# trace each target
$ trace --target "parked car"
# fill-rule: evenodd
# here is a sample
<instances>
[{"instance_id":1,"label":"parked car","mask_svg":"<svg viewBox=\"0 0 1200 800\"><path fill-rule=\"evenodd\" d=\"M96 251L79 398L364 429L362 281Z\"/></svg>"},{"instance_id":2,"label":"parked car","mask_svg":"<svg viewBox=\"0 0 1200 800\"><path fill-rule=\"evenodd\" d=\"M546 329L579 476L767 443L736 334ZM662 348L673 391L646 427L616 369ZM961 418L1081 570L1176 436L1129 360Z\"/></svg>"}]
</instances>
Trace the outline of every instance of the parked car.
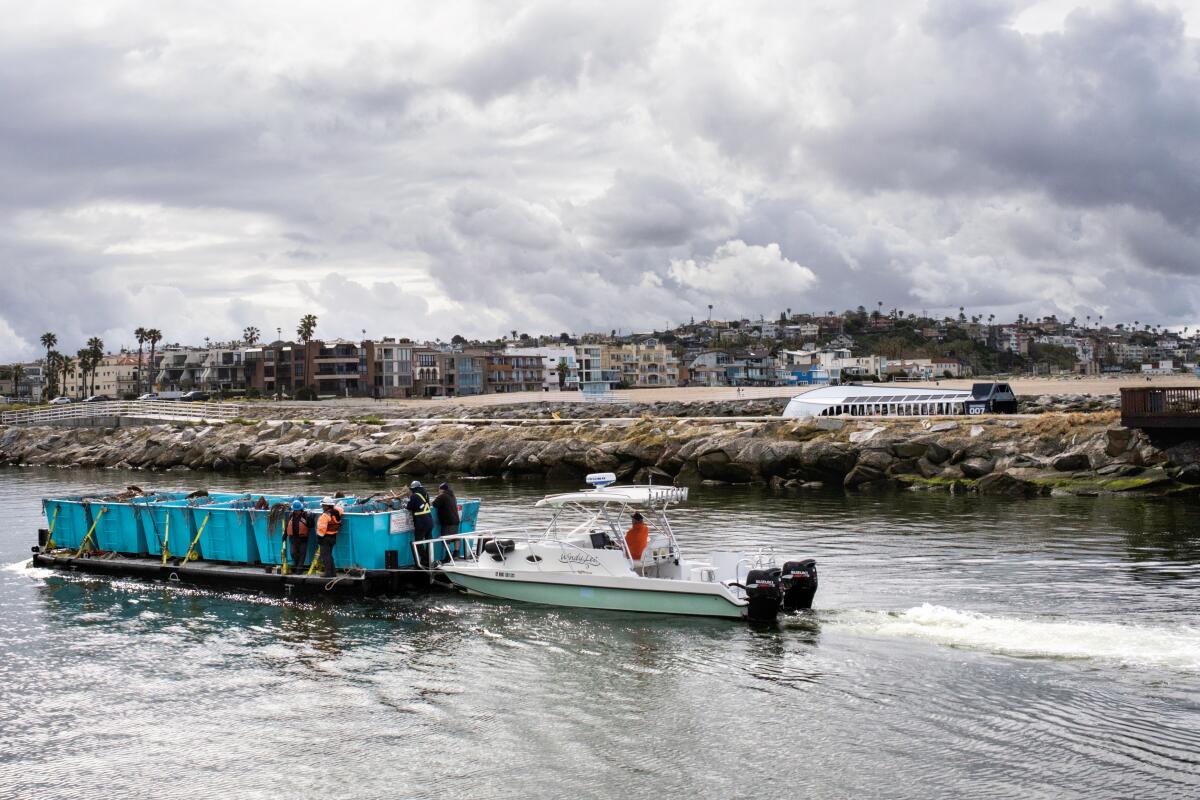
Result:
<instances>
[{"instance_id":1,"label":"parked car","mask_svg":"<svg viewBox=\"0 0 1200 800\"><path fill-rule=\"evenodd\" d=\"M58 396L47 402L51 405L62 405L69 404L75 402L72 398L65 396Z\"/></svg>"},{"instance_id":2,"label":"parked car","mask_svg":"<svg viewBox=\"0 0 1200 800\"><path fill-rule=\"evenodd\" d=\"M109 402L113 400L113 398L107 395L100 394L98 395L93 395L86 398L83 402L87 403L104 402Z\"/></svg>"},{"instance_id":3,"label":"parked car","mask_svg":"<svg viewBox=\"0 0 1200 800\"><path fill-rule=\"evenodd\" d=\"M143 394L137 397L137 400L142 401L151 401L160 399L159 394L152 392Z\"/></svg>"},{"instance_id":4,"label":"parked car","mask_svg":"<svg viewBox=\"0 0 1200 800\"><path fill-rule=\"evenodd\" d=\"M204 391L194 390L183 394L179 399L186 402L205 401L210 400L210 395Z\"/></svg>"}]
</instances>

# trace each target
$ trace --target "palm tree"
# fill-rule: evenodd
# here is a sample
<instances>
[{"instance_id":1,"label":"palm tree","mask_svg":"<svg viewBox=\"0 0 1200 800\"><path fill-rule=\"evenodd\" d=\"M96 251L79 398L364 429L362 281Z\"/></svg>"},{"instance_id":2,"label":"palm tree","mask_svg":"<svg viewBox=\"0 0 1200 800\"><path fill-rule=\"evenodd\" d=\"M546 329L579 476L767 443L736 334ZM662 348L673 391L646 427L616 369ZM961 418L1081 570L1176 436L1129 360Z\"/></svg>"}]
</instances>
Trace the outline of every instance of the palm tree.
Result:
<instances>
[{"instance_id":1,"label":"palm tree","mask_svg":"<svg viewBox=\"0 0 1200 800\"><path fill-rule=\"evenodd\" d=\"M55 334L51 332L47 332L41 335L40 340L41 344L46 350L45 367L48 391L52 387L51 374L51 358L50 356L52 348L57 344L57 338Z\"/></svg>"},{"instance_id":2,"label":"palm tree","mask_svg":"<svg viewBox=\"0 0 1200 800\"><path fill-rule=\"evenodd\" d=\"M149 391L154 392L156 383L156 372L155 355L157 343L162 340L163 336L160 330L155 328L150 328L145 331L146 341L150 343L150 348L148 368L150 377L149 386Z\"/></svg>"},{"instance_id":3,"label":"palm tree","mask_svg":"<svg viewBox=\"0 0 1200 800\"><path fill-rule=\"evenodd\" d=\"M306 314L301 319L297 329L297 335L304 344L303 359L303 377L304 381L308 381L313 379L310 368L309 349L308 344L314 337L317 324L317 317L312 314ZM293 377L293 384L294 388L299 388L295 386L296 382ZM300 383L301 387L306 383Z\"/></svg>"},{"instance_id":4,"label":"palm tree","mask_svg":"<svg viewBox=\"0 0 1200 800\"><path fill-rule=\"evenodd\" d=\"M138 371L137 394L142 394L142 388L144 372L143 369L143 346L147 339L147 329L143 327L139 327L135 329L135 338L139 345L138 356Z\"/></svg>"},{"instance_id":5,"label":"palm tree","mask_svg":"<svg viewBox=\"0 0 1200 800\"><path fill-rule=\"evenodd\" d=\"M25 372L23 366L20 364L14 364L11 370L11 372L14 394L19 400L20 394L20 384L24 377Z\"/></svg>"},{"instance_id":6,"label":"palm tree","mask_svg":"<svg viewBox=\"0 0 1200 800\"><path fill-rule=\"evenodd\" d=\"M88 348L91 359L91 373L92 377L90 394L95 395L95 388L96 368L104 355L104 345L102 341L99 337L91 337L87 343Z\"/></svg>"},{"instance_id":7,"label":"palm tree","mask_svg":"<svg viewBox=\"0 0 1200 800\"><path fill-rule=\"evenodd\" d=\"M50 350L47 354L45 373L46 377L46 394L50 397L57 396L58 380L58 370L62 358L62 354L55 350Z\"/></svg>"},{"instance_id":8,"label":"palm tree","mask_svg":"<svg viewBox=\"0 0 1200 800\"><path fill-rule=\"evenodd\" d=\"M88 373L91 367L91 351L85 347L77 351L77 356L81 377L81 381L79 389L77 393L81 398L84 394L87 384Z\"/></svg>"},{"instance_id":9,"label":"palm tree","mask_svg":"<svg viewBox=\"0 0 1200 800\"><path fill-rule=\"evenodd\" d=\"M253 326L247 326L243 331L242 336L243 340L247 346L253 346L260 340L260 330Z\"/></svg>"},{"instance_id":10,"label":"palm tree","mask_svg":"<svg viewBox=\"0 0 1200 800\"><path fill-rule=\"evenodd\" d=\"M65 354L57 353L58 371L62 379L62 394L65 394L66 385L68 376L73 374L75 369L75 363L73 359Z\"/></svg>"}]
</instances>

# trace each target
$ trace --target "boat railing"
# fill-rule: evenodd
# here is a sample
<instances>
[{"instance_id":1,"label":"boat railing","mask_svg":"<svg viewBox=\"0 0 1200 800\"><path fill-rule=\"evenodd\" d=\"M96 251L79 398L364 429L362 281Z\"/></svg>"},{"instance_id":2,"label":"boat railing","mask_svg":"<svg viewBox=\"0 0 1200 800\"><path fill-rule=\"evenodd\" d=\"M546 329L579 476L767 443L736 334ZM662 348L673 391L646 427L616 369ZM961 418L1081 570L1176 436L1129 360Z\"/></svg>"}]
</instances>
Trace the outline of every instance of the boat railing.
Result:
<instances>
[{"instance_id":1,"label":"boat railing","mask_svg":"<svg viewBox=\"0 0 1200 800\"><path fill-rule=\"evenodd\" d=\"M547 537L545 533L537 534L530 533L526 528L513 527L493 529L460 534L413 542L414 554L420 564L419 551L422 547L428 549L430 557L426 563L431 562L435 546L440 543L444 544L459 541L464 543L463 552L458 556L469 563L478 563L480 559L478 541L488 538L496 539L503 538L519 540L526 544L536 543L545 546L557 546L563 549L569 548L597 561L596 565L601 567L609 576L616 577L603 561L596 559L587 549L560 539ZM448 562L453 566L456 557L451 548L447 546L446 550ZM572 573L579 574L578 565L570 560L564 560ZM542 571L541 560L532 562L538 571Z\"/></svg>"},{"instance_id":2,"label":"boat railing","mask_svg":"<svg viewBox=\"0 0 1200 800\"><path fill-rule=\"evenodd\" d=\"M0 413L0 423L15 425L37 425L105 418L125 417L171 421L209 420L222 421L237 418L241 413L241 405L232 403L167 401L109 401L89 403L75 403L9 412Z\"/></svg>"}]
</instances>

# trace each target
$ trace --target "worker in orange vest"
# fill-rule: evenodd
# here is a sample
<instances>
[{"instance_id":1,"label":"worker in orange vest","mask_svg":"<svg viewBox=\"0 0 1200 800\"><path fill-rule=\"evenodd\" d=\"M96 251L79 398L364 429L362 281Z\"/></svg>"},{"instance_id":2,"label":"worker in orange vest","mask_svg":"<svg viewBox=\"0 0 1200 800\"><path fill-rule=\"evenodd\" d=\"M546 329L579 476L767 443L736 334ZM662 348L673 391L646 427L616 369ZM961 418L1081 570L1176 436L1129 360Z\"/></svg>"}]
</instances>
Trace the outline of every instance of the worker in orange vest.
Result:
<instances>
[{"instance_id":1,"label":"worker in orange vest","mask_svg":"<svg viewBox=\"0 0 1200 800\"><path fill-rule=\"evenodd\" d=\"M640 511L632 514L632 525L624 536L630 557L634 561L640 561L643 553L648 544L649 536L649 530Z\"/></svg>"},{"instance_id":2,"label":"worker in orange vest","mask_svg":"<svg viewBox=\"0 0 1200 800\"><path fill-rule=\"evenodd\" d=\"M343 517L343 512L336 504L334 498L328 496L322 499L322 513L317 523L317 541L319 549L319 553L324 569L323 575L330 578L335 577L335 568L333 558L333 549Z\"/></svg>"},{"instance_id":3,"label":"worker in orange vest","mask_svg":"<svg viewBox=\"0 0 1200 800\"><path fill-rule=\"evenodd\" d=\"M302 501L298 499L292 501L291 507L292 511L286 523L285 534L290 541L293 571L299 573L302 569L307 554L309 539L309 534L314 524L313 515L306 510Z\"/></svg>"}]
</instances>

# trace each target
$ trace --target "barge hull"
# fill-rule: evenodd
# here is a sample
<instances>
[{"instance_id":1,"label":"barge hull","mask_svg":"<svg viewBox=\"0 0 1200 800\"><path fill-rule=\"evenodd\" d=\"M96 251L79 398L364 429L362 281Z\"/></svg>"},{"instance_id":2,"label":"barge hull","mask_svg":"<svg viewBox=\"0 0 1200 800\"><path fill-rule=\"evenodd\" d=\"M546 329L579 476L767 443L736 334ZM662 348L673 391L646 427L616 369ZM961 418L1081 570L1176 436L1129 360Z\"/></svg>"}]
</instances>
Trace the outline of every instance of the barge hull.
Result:
<instances>
[{"instance_id":1,"label":"barge hull","mask_svg":"<svg viewBox=\"0 0 1200 800\"><path fill-rule=\"evenodd\" d=\"M32 556L34 566L71 572L77 572L114 577L127 577L206 589L247 590L282 596L373 597L402 593L410 588L429 588L429 573L422 570L373 570L340 574L335 578L297 574L283 575L260 567L194 562L183 565L162 564L158 558L105 558L64 556L38 552Z\"/></svg>"}]
</instances>

